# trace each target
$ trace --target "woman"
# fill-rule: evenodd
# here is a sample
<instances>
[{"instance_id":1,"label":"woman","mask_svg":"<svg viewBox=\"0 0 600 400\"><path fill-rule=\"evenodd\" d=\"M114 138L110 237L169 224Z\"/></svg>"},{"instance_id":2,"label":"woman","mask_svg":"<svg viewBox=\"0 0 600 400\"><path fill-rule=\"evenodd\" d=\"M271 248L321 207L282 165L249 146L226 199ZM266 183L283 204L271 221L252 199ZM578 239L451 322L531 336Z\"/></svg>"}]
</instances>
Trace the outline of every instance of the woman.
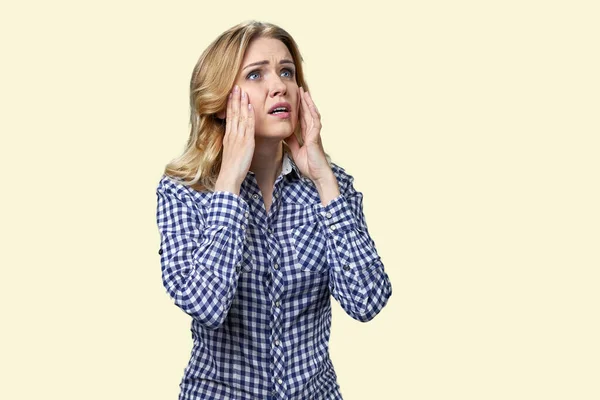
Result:
<instances>
[{"instance_id":1,"label":"woman","mask_svg":"<svg viewBox=\"0 0 600 400\"><path fill-rule=\"evenodd\" d=\"M330 294L352 318L365 322L373 319L385 305L392 292L391 284L368 231L362 208L362 193L355 190L352 176L330 160L324 151L320 136L320 115L307 89L302 70L302 59L296 43L288 33L275 25L253 21L235 26L223 33L207 48L198 61L191 80L191 132L184 154L169 164L157 187L157 221L161 238L160 250L163 284L176 305L192 317L193 350L180 385L180 399L342 399L328 350L331 321Z\"/></svg>"}]
</instances>

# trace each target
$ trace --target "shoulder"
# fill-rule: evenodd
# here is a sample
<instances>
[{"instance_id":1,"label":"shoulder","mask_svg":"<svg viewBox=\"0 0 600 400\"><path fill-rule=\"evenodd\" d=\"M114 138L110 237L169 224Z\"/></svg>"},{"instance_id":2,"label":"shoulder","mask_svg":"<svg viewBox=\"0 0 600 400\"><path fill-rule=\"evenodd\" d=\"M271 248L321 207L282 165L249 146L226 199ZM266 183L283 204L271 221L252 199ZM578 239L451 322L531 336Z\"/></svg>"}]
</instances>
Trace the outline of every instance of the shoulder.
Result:
<instances>
[{"instance_id":1,"label":"shoulder","mask_svg":"<svg viewBox=\"0 0 600 400\"><path fill-rule=\"evenodd\" d=\"M172 200L177 200L182 202L199 204L203 206L207 204L210 198L211 192L199 192L177 180L177 179L165 174L163 174L159 180L156 190L157 196Z\"/></svg>"}]
</instances>

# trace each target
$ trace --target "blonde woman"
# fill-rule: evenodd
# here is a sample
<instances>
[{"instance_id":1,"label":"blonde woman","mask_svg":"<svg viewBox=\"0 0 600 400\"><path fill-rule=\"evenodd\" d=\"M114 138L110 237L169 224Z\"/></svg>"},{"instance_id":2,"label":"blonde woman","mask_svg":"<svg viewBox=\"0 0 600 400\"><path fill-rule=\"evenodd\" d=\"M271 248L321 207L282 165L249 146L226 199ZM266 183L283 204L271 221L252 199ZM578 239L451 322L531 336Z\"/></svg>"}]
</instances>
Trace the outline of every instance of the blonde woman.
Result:
<instances>
[{"instance_id":1,"label":"blonde woman","mask_svg":"<svg viewBox=\"0 0 600 400\"><path fill-rule=\"evenodd\" d=\"M181 382L179 399L343 399L329 352L329 338L331 323L331 296L351 318L365 322L374 318L386 304L392 292L391 283L368 231L362 207L362 193L354 189L352 176L330 159L323 148L320 136L321 117L308 91L302 68L302 59L296 42L285 30L272 24L251 21L234 26L222 34L203 52L194 69L190 85L191 131L185 151L168 165L157 187L157 221L161 239L159 252L164 286L175 304L192 317L191 329L193 348Z\"/></svg>"}]
</instances>

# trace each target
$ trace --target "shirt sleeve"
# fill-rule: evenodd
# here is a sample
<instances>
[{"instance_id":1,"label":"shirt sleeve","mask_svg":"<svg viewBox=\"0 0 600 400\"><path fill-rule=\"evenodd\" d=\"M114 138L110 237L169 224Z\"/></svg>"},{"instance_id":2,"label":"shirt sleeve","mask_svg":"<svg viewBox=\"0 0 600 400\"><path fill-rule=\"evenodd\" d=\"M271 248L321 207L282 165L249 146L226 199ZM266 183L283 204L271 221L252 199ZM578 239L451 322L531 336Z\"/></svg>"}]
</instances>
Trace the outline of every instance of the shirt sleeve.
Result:
<instances>
[{"instance_id":1,"label":"shirt sleeve","mask_svg":"<svg viewBox=\"0 0 600 400\"><path fill-rule=\"evenodd\" d=\"M386 304L392 293L391 283L376 249L375 244L368 231L363 209L363 194L355 189L353 185L354 178L338 166L334 170L340 189L340 195L332 200L325 207L321 204L315 204L315 209L321 230L326 235L327 249L327 260L329 267L329 289L332 295L340 304L347 314L353 318L362 322L367 322L374 318Z\"/></svg>"},{"instance_id":2,"label":"shirt sleeve","mask_svg":"<svg viewBox=\"0 0 600 400\"><path fill-rule=\"evenodd\" d=\"M246 229L248 225L248 206L242 198L230 192L214 192L204 213L200 212L199 206L191 197L183 195L172 187L161 184L157 189L157 222L161 239L160 247L162 280L168 294L178 307L208 329L214 330L221 326L229 310L237 287Z\"/></svg>"}]
</instances>

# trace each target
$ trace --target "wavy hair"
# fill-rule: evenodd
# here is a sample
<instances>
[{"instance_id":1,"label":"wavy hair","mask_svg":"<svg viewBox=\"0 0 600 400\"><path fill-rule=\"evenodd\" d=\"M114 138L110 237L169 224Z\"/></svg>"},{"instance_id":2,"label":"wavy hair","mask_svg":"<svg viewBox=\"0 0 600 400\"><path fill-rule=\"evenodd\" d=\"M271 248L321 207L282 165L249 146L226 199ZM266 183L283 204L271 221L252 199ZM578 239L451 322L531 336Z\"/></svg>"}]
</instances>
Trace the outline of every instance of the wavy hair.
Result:
<instances>
[{"instance_id":1,"label":"wavy hair","mask_svg":"<svg viewBox=\"0 0 600 400\"><path fill-rule=\"evenodd\" d=\"M303 60L296 42L288 32L276 25L252 20L244 22L230 28L213 41L200 56L193 70L190 85L190 134L184 152L168 164L163 172L177 181L199 191L208 190L213 192L220 171L225 130L225 121L216 115L226 109L228 96L239 72L246 50L253 39L263 37L277 39L284 43L291 55L296 66L296 83L308 91L308 85L304 78L302 64ZM302 145L299 122L294 133ZM291 153L287 144L282 140L284 151ZM331 158L326 154L329 163Z\"/></svg>"}]
</instances>

